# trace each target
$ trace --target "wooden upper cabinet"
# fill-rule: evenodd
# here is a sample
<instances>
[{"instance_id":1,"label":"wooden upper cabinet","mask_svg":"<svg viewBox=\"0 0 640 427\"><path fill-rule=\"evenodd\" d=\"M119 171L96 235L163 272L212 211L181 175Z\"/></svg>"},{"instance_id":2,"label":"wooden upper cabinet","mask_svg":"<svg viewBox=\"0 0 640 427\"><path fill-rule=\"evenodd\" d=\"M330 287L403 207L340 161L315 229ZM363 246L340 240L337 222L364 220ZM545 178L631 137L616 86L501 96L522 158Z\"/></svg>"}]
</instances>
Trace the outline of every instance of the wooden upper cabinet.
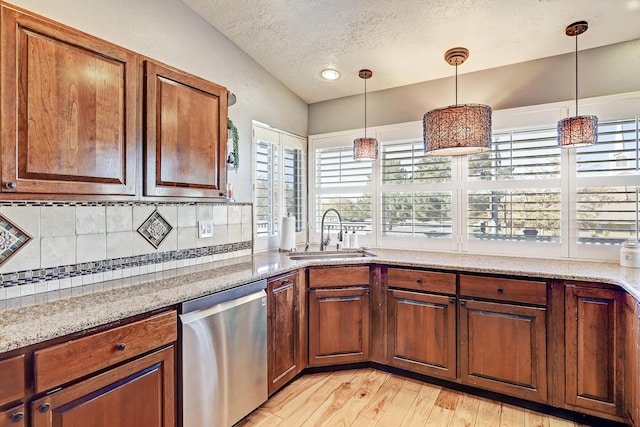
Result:
<instances>
[{"instance_id":1,"label":"wooden upper cabinet","mask_svg":"<svg viewBox=\"0 0 640 427\"><path fill-rule=\"evenodd\" d=\"M195 76L146 60L145 65L145 196L207 197L221 197L226 185L227 93L225 88Z\"/></svg>"},{"instance_id":2,"label":"wooden upper cabinet","mask_svg":"<svg viewBox=\"0 0 640 427\"><path fill-rule=\"evenodd\" d=\"M1 189L4 193L127 195L135 195L137 124L137 102L138 56L132 52L65 26L3 6L1 10L1 29L2 55L0 86L1 99L2 175Z\"/></svg>"}]
</instances>

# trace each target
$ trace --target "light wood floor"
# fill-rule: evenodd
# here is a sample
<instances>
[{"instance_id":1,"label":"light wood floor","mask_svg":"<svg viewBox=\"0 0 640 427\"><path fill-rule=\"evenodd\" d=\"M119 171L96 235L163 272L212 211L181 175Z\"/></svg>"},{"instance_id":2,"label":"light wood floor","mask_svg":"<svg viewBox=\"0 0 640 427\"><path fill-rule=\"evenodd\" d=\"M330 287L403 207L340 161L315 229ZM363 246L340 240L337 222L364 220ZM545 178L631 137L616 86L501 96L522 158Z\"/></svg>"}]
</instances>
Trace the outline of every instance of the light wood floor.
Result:
<instances>
[{"instance_id":1,"label":"light wood floor","mask_svg":"<svg viewBox=\"0 0 640 427\"><path fill-rule=\"evenodd\" d=\"M300 426L407 427L429 426L440 427L584 427L584 425L525 409L471 395L372 369L359 369L335 372L304 375L277 393L238 425L244 427Z\"/></svg>"}]
</instances>

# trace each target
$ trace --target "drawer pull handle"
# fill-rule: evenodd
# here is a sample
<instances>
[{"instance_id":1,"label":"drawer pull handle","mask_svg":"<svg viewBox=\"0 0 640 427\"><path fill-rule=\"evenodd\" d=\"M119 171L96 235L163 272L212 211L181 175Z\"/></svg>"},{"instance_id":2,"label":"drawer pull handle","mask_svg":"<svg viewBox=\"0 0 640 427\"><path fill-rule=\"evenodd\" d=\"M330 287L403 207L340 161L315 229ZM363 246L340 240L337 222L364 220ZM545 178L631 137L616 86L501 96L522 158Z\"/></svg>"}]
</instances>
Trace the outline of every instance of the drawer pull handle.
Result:
<instances>
[{"instance_id":1,"label":"drawer pull handle","mask_svg":"<svg viewBox=\"0 0 640 427\"><path fill-rule=\"evenodd\" d=\"M116 350L122 352L120 351L124 351L126 347L126 344L124 343L119 343L118 345L117 343Z\"/></svg>"},{"instance_id":2,"label":"drawer pull handle","mask_svg":"<svg viewBox=\"0 0 640 427\"><path fill-rule=\"evenodd\" d=\"M504 289L502 288L498 288L497 291L499 293L503 293L504 291Z\"/></svg>"},{"instance_id":3,"label":"drawer pull handle","mask_svg":"<svg viewBox=\"0 0 640 427\"><path fill-rule=\"evenodd\" d=\"M39 410L39 412L44 414L44 413L48 412L50 408L50 404L48 403L44 403L42 404L41 404L38 410Z\"/></svg>"},{"instance_id":4,"label":"drawer pull handle","mask_svg":"<svg viewBox=\"0 0 640 427\"><path fill-rule=\"evenodd\" d=\"M423 283L422 282L422 279L419 278L415 281L419 284Z\"/></svg>"},{"instance_id":5,"label":"drawer pull handle","mask_svg":"<svg viewBox=\"0 0 640 427\"><path fill-rule=\"evenodd\" d=\"M11 422L16 423L17 423L23 420L24 416L24 413L22 412L16 412L11 415Z\"/></svg>"}]
</instances>

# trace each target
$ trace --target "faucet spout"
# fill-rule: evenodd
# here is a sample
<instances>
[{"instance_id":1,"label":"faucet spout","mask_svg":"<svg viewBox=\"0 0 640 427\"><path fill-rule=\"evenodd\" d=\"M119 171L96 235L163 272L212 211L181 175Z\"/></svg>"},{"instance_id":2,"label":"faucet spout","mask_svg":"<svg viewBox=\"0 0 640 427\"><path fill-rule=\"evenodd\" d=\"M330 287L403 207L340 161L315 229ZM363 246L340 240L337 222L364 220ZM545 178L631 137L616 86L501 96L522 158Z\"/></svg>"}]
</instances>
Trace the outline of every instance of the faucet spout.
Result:
<instances>
[{"instance_id":1,"label":"faucet spout","mask_svg":"<svg viewBox=\"0 0 640 427\"><path fill-rule=\"evenodd\" d=\"M337 210L333 208L328 208L323 214L321 221L320 249L320 251L324 251L329 244L331 240L329 231L327 231L327 239L324 238L324 227L325 219L326 215L330 212L335 212L338 218L339 222L339 229L337 238L340 242L342 239L342 219L340 214Z\"/></svg>"}]
</instances>

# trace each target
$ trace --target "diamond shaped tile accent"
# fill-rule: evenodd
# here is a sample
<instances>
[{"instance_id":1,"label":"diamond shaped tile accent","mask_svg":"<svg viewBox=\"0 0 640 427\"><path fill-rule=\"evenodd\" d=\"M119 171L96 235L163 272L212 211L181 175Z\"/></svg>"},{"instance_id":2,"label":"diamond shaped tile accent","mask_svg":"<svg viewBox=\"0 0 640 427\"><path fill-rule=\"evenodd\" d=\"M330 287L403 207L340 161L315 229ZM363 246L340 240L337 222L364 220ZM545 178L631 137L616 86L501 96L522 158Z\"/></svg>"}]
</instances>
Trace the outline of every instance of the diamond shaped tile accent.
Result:
<instances>
[{"instance_id":1,"label":"diamond shaped tile accent","mask_svg":"<svg viewBox=\"0 0 640 427\"><path fill-rule=\"evenodd\" d=\"M143 223L137 230L152 246L157 249L161 243L171 231L174 228L155 210Z\"/></svg>"},{"instance_id":2,"label":"diamond shaped tile accent","mask_svg":"<svg viewBox=\"0 0 640 427\"><path fill-rule=\"evenodd\" d=\"M0 215L0 265L1 265L14 255L27 243L33 238L24 231L4 217L5 216Z\"/></svg>"}]
</instances>

